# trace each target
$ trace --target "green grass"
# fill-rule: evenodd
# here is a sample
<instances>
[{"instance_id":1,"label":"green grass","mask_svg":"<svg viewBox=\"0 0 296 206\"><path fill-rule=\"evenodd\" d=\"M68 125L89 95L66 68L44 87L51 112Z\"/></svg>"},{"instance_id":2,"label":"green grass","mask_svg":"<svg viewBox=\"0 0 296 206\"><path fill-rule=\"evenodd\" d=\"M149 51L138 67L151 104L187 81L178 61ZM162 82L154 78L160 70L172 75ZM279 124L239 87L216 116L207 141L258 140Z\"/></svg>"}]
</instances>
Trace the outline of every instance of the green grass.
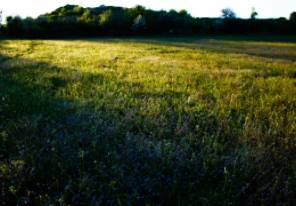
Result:
<instances>
[{"instance_id":1,"label":"green grass","mask_svg":"<svg viewBox=\"0 0 296 206\"><path fill-rule=\"evenodd\" d=\"M196 205L268 205L277 203L293 204L296 200L296 43L256 39L200 38L148 39L96 39L74 40L0 40L0 177L1 191L0 198L4 205Z\"/></svg>"}]
</instances>

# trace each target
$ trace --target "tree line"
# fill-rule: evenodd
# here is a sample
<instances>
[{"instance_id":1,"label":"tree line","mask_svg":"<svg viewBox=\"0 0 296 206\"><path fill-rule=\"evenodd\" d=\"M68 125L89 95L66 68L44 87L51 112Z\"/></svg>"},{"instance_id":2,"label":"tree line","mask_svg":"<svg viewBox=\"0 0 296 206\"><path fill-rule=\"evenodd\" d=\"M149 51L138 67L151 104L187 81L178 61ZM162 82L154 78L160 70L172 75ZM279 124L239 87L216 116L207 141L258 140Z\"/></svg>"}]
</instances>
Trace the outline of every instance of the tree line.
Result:
<instances>
[{"instance_id":1,"label":"tree line","mask_svg":"<svg viewBox=\"0 0 296 206\"><path fill-rule=\"evenodd\" d=\"M142 6L137 6L133 8L127 8L108 6L102 6L94 8L85 8L75 5L67 5L57 9L53 12L41 15L36 18L29 17L25 18L8 16L6 20L6 24L0 27L0 34L13 37L36 37L40 38L45 37L98 36L106 36L151 35L183 35L206 34L296 34L296 12L292 13L290 19L283 18L271 19L256 19L258 13L253 8L249 19L243 19L237 18L235 13L231 9L227 8L222 10L222 16L219 18L194 18L185 10L178 11L174 10L166 11L156 11L148 9Z\"/></svg>"}]
</instances>

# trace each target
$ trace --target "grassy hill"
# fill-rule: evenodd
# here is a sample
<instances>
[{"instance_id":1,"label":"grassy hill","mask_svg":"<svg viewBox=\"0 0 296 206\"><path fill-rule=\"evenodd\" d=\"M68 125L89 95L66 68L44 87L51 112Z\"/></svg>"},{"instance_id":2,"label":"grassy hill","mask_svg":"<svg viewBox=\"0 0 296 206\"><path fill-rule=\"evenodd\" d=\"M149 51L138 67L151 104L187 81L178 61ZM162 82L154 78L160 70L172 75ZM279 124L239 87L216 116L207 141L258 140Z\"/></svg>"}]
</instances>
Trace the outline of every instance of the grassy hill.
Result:
<instances>
[{"instance_id":1,"label":"grassy hill","mask_svg":"<svg viewBox=\"0 0 296 206\"><path fill-rule=\"evenodd\" d=\"M0 198L4 205L153 205L247 205L291 204L295 203L296 171L295 153L296 137L296 44L292 42L278 42L259 39L189 38L156 38L152 39L95 39L73 40L0 40L0 182L2 190Z\"/></svg>"}]
</instances>

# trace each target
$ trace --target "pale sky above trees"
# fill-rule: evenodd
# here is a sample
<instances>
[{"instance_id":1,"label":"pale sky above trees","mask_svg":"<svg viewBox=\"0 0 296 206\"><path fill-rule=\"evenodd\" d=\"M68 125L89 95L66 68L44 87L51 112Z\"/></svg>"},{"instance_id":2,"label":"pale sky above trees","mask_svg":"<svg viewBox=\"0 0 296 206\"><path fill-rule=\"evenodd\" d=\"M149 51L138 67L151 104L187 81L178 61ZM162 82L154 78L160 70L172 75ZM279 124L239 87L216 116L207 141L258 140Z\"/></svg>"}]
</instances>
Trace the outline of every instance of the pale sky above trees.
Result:
<instances>
[{"instance_id":1,"label":"pale sky above trees","mask_svg":"<svg viewBox=\"0 0 296 206\"><path fill-rule=\"evenodd\" d=\"M296 0L206 0L208 1L200 0L49 0L0 0L0 10L3 10L4 16L13 15L19 15L23 17L30 16L35 17L41 14L52 11L58 7L63 6L66 4L76 4L88 7L95 7L101 5L111 5L128 7L132 7L138 4L145 6L145 7L157 10L163 9L167 10L172 9L180 10L181 9L185 9L194 16L199 17L217 17L221 15L221 9L228 7L235 11L238 17L246 18L250 17L252 7L254 7L258 13L258 18L283 17L289 17L293 10L296 10Z\"/></svg>"}]
</instances>

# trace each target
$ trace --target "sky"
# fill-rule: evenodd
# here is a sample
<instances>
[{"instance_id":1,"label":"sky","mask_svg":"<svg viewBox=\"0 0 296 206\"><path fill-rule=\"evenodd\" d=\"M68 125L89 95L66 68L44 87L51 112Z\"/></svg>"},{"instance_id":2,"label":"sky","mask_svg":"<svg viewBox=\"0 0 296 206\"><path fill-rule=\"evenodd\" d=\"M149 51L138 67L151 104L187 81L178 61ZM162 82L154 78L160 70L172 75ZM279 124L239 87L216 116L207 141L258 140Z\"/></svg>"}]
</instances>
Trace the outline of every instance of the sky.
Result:
<instances>
[{"instance_id":1,"label":"sky","mask_svg":"<svg viewBox=\"0 0 296 206\"><path fill-rule=\"evenodd\" d=\"M251 12L251 8L254 6L259 14L258 18L269 18L284 17L288 18L291 12L296 10L296 0L205 0L133 0L0 0L0 8L3 12L3 17L11 15L13 16L18 15L24 17L28 16L35 17L41 14L52 11L61 6L68 4L75 4L87 7L94 7L102 5L108 5L128 7L132 7L136 5L142 5L149 9L160 10L162 9L167 10L173 9L177 10L186 9L192 16L199 17L217 17L221 15L221 9L228 7L234 10L238 17L244 18L248 18Z\"/></svg>"}]
</instances>

